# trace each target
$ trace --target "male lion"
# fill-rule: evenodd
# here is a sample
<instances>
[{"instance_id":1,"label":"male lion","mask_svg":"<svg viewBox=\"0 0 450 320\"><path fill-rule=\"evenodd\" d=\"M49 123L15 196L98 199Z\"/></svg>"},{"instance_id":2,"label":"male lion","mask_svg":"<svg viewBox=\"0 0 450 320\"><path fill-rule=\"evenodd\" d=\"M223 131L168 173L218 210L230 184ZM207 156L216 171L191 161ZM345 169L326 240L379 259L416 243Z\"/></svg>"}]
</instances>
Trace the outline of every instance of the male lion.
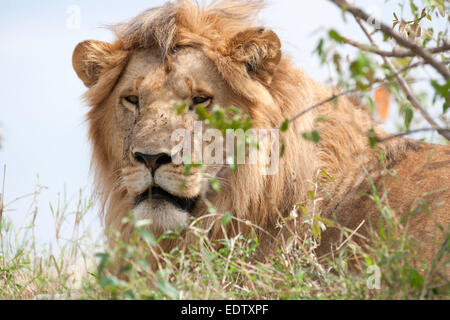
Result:
<instances>
[{"instance_id":1,"label":"male lion","mask_svg":"<svg viewBox=\"0 0 450 320\"><path fill-rule=\"evenodd\" d=\"M191 217L199 218L207 226L213 226L209 231L212 238L223 236L219 217L206 214L210 204L220 213L231 211L234 218L227 227L230 232L246 232L248 224L256 225L261 231L261 251L267 253L280 244L272 239L282 239L284 230L277 227L280 217L288 217L297 203L305 202L308 212L335 220L342 226L362 234L377 224L380 210L371 195L389 190L383 203L388 203L397 217L410 216L402 222L408 226L410 234L421 243L423 255L431 258L444 234L436 226L448 227L450 220L450 148L398 138L379 143L376 149L369 147L367 133L372 127L379 138L390 136L376 125L364 110L345 97L340 98L337 103L327 103L301 117L283 134L285 149L276 174L262 176L259 165L239 165L233 171L227 166L192 167L187 177L184 165L175 164L172 159L175 142L171 137L174 130L182 128L192 134L197 116L194 107L200 104L209 109L216 104L224 108L235 106L251 117L254 128L276 128L288 118L333 95L334 91L315 82L293 66L290 60L282 55L280 40L273 31L253 26L254 17L261 7L261 1L220 1L209 7L201 7L186 0L180 0L144 12L130 21L112 27L118 39L113 44L96 41L86 41L79 44L73 53L73 66L79 77L89 89L85 96L91 107L88 116L90 138L93 145L93 162L96 172L96 186L104 206L105 226L119 229L125 238L134 230L121 222L132 210L138 219L152 220L150 228L155 234L187 224ZM340 229L330 227L323 235L319 253L326 253L339 241ZM316 194L321 200L309 206L308 193L313 187L310 182L318 177L323 184ZM320 132L320 143L315 143L302 138L302 134L314 129ZM216 192L208 182L213 176L222 183L221 192ZM186 108L180 116L174 106L184 103ZM326 121L315 122L319 116L326 116ZM335 183L326 183L327 177L334 177ZM380 154L384 154L384 161L380 163Z\"/></svg>"}]
</instances>

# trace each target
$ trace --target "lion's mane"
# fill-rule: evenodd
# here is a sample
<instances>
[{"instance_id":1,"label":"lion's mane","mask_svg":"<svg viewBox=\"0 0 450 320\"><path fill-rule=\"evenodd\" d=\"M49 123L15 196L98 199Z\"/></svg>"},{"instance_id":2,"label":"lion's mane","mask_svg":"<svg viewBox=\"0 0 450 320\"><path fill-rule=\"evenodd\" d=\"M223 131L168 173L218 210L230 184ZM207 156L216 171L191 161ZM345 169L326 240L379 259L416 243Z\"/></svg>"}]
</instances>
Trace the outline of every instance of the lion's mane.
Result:
<instances>
[{"instance_id":1,"label":"lion's mane","mask_svg":"<svg viewBox=\"0 0 450 320\"><path fill-rule=\"evenodd\" d=\"M93 162L96 172L97 191L104 204L106 226L118 226L132 203L124 203L123 190L114 189L115 174L111 156L112 148L104 141L112 129L106 112L108 95L113 89L133 50L145 48L158 48L163 59L170 65L170 55L180 47L189 46L203 51L207 57L213 61L219 72L232 89L248 104L254 125L261 128L271 128L279 126L284 120L333 95L334 90L325 88L308 77L292 65L289 58L278 54L279 47L266 46L263 38L254 43L248 38L249 47L244 51L252 50L252 55L259 58L242 63L246 58L229 42L239 33L255 26L256 15L263 6L263 1L220 1L211 6L202 7L188 0L180 0L145 12L129 21L111 27L118 39L113 47L105 48L102 63L103 73L98 82L91 87L85 96L89 104L96 107L89 111L90 138L93 143ZM409 150L421 148L418 144L402 139L393 139L379 145L377 150L371 149L368 143L367 133L372 127L379 138L388 135L372 121L366 111L344 96L335 101L330 102L304 115L294 122L283 136L286 149L281 160L278 174L270 176L260 175L257 167L241 166L229 177L229 181L211 201L220 213L230 210L239 221L248 221L276 236L280 231L275 227L280 217L287 217L297 203L307 200L307 191L313 189L310 182L316 178L323 180L332 175L338 182L327 190L334 197L323 204L321 208L333 208L366 179L361 164L377 179L376 170L380 169L379 158L381 150L385 155L385 166L390 167L405 157ZM321 141L316 144L301 138L298 132L310 132L315 126L320 133ZM315 123L319 115L326 116L329 120ZM211 230L213 236L220 236L220 227ZM262 60L267 62L262 69L257 63ZM250 77L249 71L258 70ZM93 68L89 72L99 72ZM241 226L233 226L241 231Z\"/></svg>"}]
</instances>

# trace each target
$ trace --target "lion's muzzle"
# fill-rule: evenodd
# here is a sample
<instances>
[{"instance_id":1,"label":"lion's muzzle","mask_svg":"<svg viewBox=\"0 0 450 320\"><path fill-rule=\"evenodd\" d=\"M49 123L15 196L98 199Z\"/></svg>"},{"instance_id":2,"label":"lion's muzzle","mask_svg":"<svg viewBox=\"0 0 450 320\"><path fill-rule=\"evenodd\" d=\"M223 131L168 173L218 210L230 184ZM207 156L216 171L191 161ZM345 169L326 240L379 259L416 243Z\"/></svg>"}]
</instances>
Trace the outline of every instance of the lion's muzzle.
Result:
<instances>
[{"instance_id":1,"label":"lion's muzzle","mask_svg":"<svg viewBox=\"0 0 450 320\"><path fill-rule=\"evenodd\" d=\"M182 210L191 213L195 209L197 201L198 201L198 197L194 198L184 198L175 196L170 193L159 187L154 186L148 189L143 193L137 196L135 200L135 207L136 207L143 202L147 200L159 200L166 201L172 204Z\"/></svg>"}]
</instances>

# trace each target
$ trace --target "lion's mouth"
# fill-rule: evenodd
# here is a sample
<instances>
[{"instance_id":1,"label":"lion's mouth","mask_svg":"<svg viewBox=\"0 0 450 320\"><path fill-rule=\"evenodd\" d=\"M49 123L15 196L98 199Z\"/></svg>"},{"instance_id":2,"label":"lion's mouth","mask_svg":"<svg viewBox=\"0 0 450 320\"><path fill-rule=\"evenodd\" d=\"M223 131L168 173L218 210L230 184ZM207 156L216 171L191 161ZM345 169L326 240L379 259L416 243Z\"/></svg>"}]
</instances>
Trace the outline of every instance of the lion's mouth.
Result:
<instances>
[{"instance_id":1,"label":"lion's mouth","mask_svg":"<svg viewBox=\"0 0 450 320\"><path fill-rule=\"evenodd\" d=\"M194 198L183 198L175 196L166 191L159 187L152 187L148 189L143 193L137 196L135 200L135 206L137 206L148 199L149 199L149 194L151 189L151 199L158 199L163 200L169 202L184 211L191 213L195 209L198 197Z\"/></svg>"}]
</instances>

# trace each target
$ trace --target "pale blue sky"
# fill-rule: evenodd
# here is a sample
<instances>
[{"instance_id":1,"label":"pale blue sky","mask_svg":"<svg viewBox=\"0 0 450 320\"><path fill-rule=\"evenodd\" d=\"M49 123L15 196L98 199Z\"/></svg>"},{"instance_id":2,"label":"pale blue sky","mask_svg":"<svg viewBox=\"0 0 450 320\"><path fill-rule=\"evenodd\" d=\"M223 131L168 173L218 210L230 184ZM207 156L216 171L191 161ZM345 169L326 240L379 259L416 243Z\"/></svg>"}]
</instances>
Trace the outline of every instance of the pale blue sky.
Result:
<instances>
[{"instance_id":1,"label":"pale blue sky","mask_svg":"<svg viewBox=\"0 0 450 320\"><path fill-rule=\"evenodd\" d=\"M101 25L123 21L148 8L161 4L165 1L145 0L118 1L96 0L60 1L2 0L0 15L0 38L2 42L0 53L0 69L2 73L0 84L2 102L0 106L0 132L3 137L3 147L0 151L0 166L7 166L5 193L5 203L9 202L18 197L34 191L37 173L41 184L48 187L39 197L38 204L37 236L43 242L53 239L54 229L48 202L57 203L58 193L63 193L65 184L68 197L75 197L81 187L89 192L92 178L89 172L90 148L87 138L87 126L82 122L88 109L80 99L85 89L72 70L71 61L72 51L78 42L88 39L111 40L113 35ZM285 52L293 58L296 64L317 80L324 80L327 76L327 70L319 68L318 60L312 53L318 40L318 34L311 34L319 28L336 28L357 39L365 40L354 24L344 25L338 10L326 0L272 0L261 16L261 23L274 29L282 40ZM22 221L31 199L27 198L13 203L5 213L17 222ZM81 29L71 30L65 26L68 16L66 9L72 5L77 5L81 10ZM385 6L381 13L383 20L391 22L392 10ZM88 219L96 231L101 231L93 211ZM376 1L365 0L356 2L366 8L373 6ZM72 201L70 208L75 208L76 202ZM385 1L377 1L383 7Z\"/></svg>"}]
</instances>

